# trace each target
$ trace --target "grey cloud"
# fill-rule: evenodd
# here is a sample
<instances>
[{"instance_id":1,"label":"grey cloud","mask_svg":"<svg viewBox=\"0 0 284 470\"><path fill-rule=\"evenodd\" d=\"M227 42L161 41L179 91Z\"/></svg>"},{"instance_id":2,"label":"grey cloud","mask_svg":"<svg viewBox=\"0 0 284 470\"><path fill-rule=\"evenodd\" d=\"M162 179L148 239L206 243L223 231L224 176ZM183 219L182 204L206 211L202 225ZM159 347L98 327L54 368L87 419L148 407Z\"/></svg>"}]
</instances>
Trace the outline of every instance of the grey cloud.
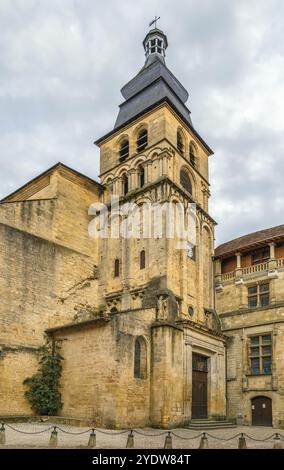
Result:
<instances>
[{"instance_id":1,"label":"grey cloud","mask_svg":"<svg viewBox=\"0 0 284 470\"><path fill-rule=\"evenodd\" d=\"M144 57L141 43L146 32L148 23L156 13L162 17L160 25L168 34L169 44L167 64L190 92L189 104L194 124L216 153L210 160L211 184L211 213L218 220L217 243L267 226L283 223L282 212L284 193L282 186L284 113L281 104L284 100L283 32L284 28L284 5L282 0L175 0L145 0L138 3L132 1L60 0L0 0L0 197L4 196L57 161L61 161L96 178L99 172L98 150L93 145L94 140L112 128L122 99L119 89L143 66Z\"/></svg>"}]
</instances>

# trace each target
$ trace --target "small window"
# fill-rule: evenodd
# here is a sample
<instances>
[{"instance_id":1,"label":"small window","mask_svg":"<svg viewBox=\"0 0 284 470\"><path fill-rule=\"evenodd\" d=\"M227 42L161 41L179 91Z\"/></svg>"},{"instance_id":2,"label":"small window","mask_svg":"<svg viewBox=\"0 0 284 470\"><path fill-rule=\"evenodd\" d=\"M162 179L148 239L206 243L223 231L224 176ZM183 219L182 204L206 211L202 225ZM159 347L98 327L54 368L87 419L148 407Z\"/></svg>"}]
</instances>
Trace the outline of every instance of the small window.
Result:
<instances>
[{"instance_id":1,"label":"small window","mask_svg":"<svg viewBox=\"0 0 284 470\"><path fill-rule=\"evenodd\" d=\"M192 194L192 186L188 173L183 168L180 172L180 182L183 187L191 194Z\"/></svg>"},{"instance_id":2,"label":"small window","mask_svg":"<svg viewBox=\"0 0 284 470\"><path fill-rule=\"evenodd\" d=\"M145 170L143 166L141 165L139 168L138 173L139 183L139 187L142 188L145 184Z\"/></svg>"},{"instance_id":3,"label":"small window","mask_svg":"<svg viewBox=\"0 0 284 470\"><path fill-rule=\"evenodd\" d=\"M137 337L135 341L134 352L134 377L140 379L146 379L147 373L147 349L145 340L141 337Z\"/></svg>"},{"instance_id":4,"label":"small window","mask_svg":"<svg viewBox=\"0 0 284 470\"><path fill-rule=\"evenodd\" d=\"M189 158L191 165L195 167L196 165L196 152L195 148L193 144L190 144L189 154Z\"/></svg>"},{"instance_id":5,"label":"small window","mask_svg":"<svg viewBox=\"0 0 284 470\"><path fill-rule=\"evenodd\" d=\"M140 269L145 269L146 263L146 257L145 250L142 250L140 253Z\"/></svg>"},{"instance_id":6,"label":"small window","mask_svg":"<svg viewBox=\"0 0 284 470\"><path fill-rule=\"evenodd\" d=\"M142 129L138 134L137 141L137 151L140 152L144 150L147 147L148 143L148 133L146 129Z\"/></svg>"},{"instance_id":7,"label":"small window","mask_svg":"<svg viewBox=\"0 0 284 470\"><path fill-rule=\"evenodd\" d=\"M126 195L129 191L129 182L128 177L125 173L122 178L122 183L123 195Z\"/></svg>"},{"instance_id":8,"label":"small window","mask_svg":"<svg viewBox=\"0 0 284 470\"><path fill-rule=\"evenodd\" d=\"M271 335L261 335L259 336L255 336L250 338L250 349L249 347L250 355L250 361L251 373L252 375L267 374L271 374L272 343Z\"/></svg>"},{"instance_id":9,"label":"small window","mask_svg":"<svg viewBox=\"0 0 284 470\"><path fill-rule=\"evenodd\" d=\"M120 275L120 261L119 259L115 259L114 264L114 277L119 277Z\"/></svg>"},{"instance_id":10,"label":"small window","mask_svg":"<svg viewBox=\"0 0 284 470\"><path fill-rule=\"evenodd\" d=\"M121 143L120 145L120 149L119 153L120 161L124 161L125 159L129 157L129 143L128 139L124 139Z\"/></svg>"},{"instance_id":11,"label":"small window","mask_svg":"<svg viewBox=\"0 0 284 470\"><path fill-rule=\"evenodd\" d=\"M177 133L177 148L179 151L179 152L183 154L184 152L184 148L183 137L181 131L178 130Z\"/></svg>"},{"instance_id":12,"label":"small window","mask_svg":"<svg viewBox=\"0 0 284 470\"><path fill-rule=\"evenodd\" d=\"M264 283L266 284L261 284L249 287L248 288L248 307L251 308L261 307L268 306L270 302L269 285L269 283Z\"/></svg>"}]
</instances>

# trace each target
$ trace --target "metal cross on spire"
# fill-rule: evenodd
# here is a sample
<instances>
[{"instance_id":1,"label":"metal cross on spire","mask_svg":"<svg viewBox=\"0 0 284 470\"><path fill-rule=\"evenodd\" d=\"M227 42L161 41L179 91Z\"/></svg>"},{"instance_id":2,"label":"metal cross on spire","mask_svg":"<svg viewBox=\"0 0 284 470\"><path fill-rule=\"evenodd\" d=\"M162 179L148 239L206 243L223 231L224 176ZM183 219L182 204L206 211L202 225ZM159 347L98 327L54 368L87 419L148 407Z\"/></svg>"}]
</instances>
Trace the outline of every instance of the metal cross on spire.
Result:
<instances>
[{"instance_id":1,"label":"metal cross on spire","mask_svg":"<svg viewBox=\"0 0 284 470\"><path fill-rule=\"evenodd\" d=\"M161 17L157 17L155 14L155 19L153 20L149 23L149 27L151 27L154 23L155 25L155 30L157 26L157 22L160 18Z\"/></svg>"}]
</instances>

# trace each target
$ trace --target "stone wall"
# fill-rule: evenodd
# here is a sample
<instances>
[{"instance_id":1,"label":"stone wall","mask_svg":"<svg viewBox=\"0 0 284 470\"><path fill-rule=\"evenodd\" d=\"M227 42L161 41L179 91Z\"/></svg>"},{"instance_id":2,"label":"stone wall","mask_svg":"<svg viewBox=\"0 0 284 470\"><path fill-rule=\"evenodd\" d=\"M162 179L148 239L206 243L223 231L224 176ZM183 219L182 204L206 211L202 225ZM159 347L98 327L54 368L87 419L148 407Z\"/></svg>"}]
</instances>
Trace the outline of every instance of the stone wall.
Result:
<instances>
[{"instance_id":1,"label":"stone wall","mask_svg":"<svg viewBox=\"0 0 284 470\"><path fill-rule=\"evenodd\" d=\"M112 427L147 426L150 422L150 394L151 372L151 343L150 324L155 318L155 310L149 309L122 313L112 316L110 321L99 320L87 325L79 325L73 329L63 329L53 334L55 338L62 340L62 354L64 358L64 366L61 384L64 401L62 415L92 419L95 426ZM135 339L141 336L145 339L147 346L147 373L145 379L134 378L134 347Z\"/></svg>"},{"instance_id":2,"label":"stone wall","mask_svg":"<svg viewBox=\"0 0 284 470\"><path fill-rule=\"evenodd\" d=\"M0 414L21 414L30 411L29 405L23 396L23 379L33 374L37 366L36 350L44 341L44 333L47 328L96 315L100 304L98 293L97 253L98 247L88 236L88 205L92 203L96 197L97 187L79 186L78 181L69 180L58 171L41 184L36 183L36 188L26 188L23 192L34 200L20 201L18 197L25 197L22 193L12 201L0 204L0 264L1 268L0 287L1 302L0 309L0 367L1 373L0 396L6 398L0 401ZM51 201L40 197L55 196ZM14 390L13 399L10 390Z\"/></svg>"}]
</instances>

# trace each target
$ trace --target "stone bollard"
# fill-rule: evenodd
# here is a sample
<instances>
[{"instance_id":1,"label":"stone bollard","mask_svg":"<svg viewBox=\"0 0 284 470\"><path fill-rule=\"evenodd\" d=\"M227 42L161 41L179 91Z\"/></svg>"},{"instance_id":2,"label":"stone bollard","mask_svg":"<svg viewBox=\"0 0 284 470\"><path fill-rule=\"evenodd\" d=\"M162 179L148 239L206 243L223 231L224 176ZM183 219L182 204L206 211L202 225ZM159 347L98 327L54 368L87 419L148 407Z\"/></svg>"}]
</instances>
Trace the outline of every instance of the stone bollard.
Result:
<instances>
[{"instance_id":1,"label":"stone bollard","mask_svg":"<svg viewBox=\"0 0 284 470\"><path fill-rule=\"evenodd\" d=\"M0 445L5 445L6 442L5 429L4 423L2 423L0 431Z\"/></svg>"},{"instance_id":2,"label":"stone bollard","mask_svg":"<svg viewBox=\"0 0 284 470\"><path fill-rule=\"evenodd\" d=\"M128 435L127 441L126 448L133 448L134 446L134 437L132 429Z\"/></svg>"},{"instance_id":3,"label":"stone bollard","mask_svg":"<svg viewBox=\"0 0 284 470\"><path fill-rule=\"evenodd\" d=\"M58 434L56 426L55 426L52 431L51 434L49 442L49 446L55 448L53 447L57 447L58 441Z\"/></svg>"},{"instance_id":4,"label":"stone bollard","mask_svg":"<svg viewBox=\"0 0 284 470\"><path fill-rule=\"evenodd\" d=\"M241 433L241 436L239 438L238 448L241 449L247 449L246 439L245 438L243 433Z\"/></svg>"},{"instance_id":5,"label":"stone bollard","mask_svg":"<svg viewBox=\"0 0 284 470\"><path fill-rule=\"evenodd\" d=\"M199 448L200 449L208 449L208 439L205 432L204 434L203 432L203 434L200 441Z\"/></svg>"},{"instance_id":6,"label":"stone bollard","mask_svg":"<svg viewBox=\"0 0 284 470\"><path fill-rule=\"evenodd\" d=\"M283 448L281 440L278 433L276 433L274 439L274 443L273 448L276 449L281 449Z\"/></svg>"},{"instance_id":7,"label":"stone bollard","mask_svg":"<svg viewBox=\"0 0 284 470\"><path fill-rule=\"evenodd\" d=\"M164 449L172 449L172 439L171 432L168 432L167 436L166 436L164 445Z\"/></svg>"},{"instance_id":8,"label":"stone bollard","mask_svg":"<svg viewBox=\"0 0 284 470\"><path fill-rule=\"evenodd\" d=\"M88 444L88 448L95 448L96 446L96 436L95 429L92 429L91 434L90 433Z\"/></svg>"}]
</instances>

